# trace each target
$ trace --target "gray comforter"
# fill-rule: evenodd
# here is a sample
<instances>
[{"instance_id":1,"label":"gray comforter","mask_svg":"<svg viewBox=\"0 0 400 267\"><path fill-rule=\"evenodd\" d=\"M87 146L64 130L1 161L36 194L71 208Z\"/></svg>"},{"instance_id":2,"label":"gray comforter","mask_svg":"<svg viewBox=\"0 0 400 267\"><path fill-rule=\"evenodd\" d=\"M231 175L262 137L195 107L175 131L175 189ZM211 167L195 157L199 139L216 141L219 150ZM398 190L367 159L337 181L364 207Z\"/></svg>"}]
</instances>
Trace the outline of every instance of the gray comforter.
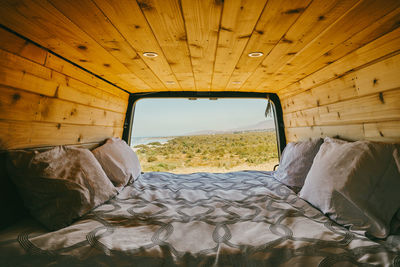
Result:
<instances>
[{"instance_id":1,"label":"gray comforter","mask_svg":"<svg viewBox=\"0 0 400 267\"><path fill-rule=\"evenodd\" d=\"M285 186L273 179L270 172L244 171L220 174L214 173L198 173L186 175L153 172L144 174L131 184L124 188L118 196L97 208L70 226L54 232L49 232L32 220L26 220L0 233L0 266L167 266L321 266L400 266L400 248L394 241L399 237L393 236L386 241L371 240L335 224Z\"/></svg>"}]
</instances>

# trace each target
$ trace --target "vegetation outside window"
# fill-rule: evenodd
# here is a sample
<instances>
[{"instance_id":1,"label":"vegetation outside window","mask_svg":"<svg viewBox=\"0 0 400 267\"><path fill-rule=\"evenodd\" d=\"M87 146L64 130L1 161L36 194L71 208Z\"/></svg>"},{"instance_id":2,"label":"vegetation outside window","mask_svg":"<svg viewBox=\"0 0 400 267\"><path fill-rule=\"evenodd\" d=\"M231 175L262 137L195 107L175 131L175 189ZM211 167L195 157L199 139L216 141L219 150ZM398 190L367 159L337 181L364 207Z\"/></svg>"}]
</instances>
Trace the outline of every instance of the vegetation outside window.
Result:
<instances>
[{"instance_id":1,"label":"vegetation outside window","mask_svg":"<svg viewBox=\"0 0 400 267\"><path fill-rule=\"evenodd\" d=\"M264 99L252 98L220 98L216 100L210 100L206 98L199 98L195 100L184 98L146 98L136 101L132 133L131 146L137 153L144 171L166 171L176 173L207 172L222 172L242 170L272 170L274 165L279 163L274 119L272 114L265 118L265 111L268 101Z\"/></svg>"}]
</instances>

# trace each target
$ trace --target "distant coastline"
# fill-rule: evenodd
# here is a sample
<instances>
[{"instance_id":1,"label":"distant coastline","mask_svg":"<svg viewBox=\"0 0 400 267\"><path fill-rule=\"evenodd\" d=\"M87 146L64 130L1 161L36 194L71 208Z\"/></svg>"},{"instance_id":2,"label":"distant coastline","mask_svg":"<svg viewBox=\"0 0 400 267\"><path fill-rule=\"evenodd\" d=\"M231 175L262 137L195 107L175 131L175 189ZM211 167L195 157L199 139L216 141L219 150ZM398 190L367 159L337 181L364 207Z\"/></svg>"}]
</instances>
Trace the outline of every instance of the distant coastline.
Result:
<instances>
[{"instance_id":1,"label":"distant coastline","mask_svg":"<svg viewBox=\"0 0 400 267\"><path fill-rule=\"evenodd\" d=\"M229 170L251 169L264 170L272 170L273 166L278 163L278 157L275 132L266 130L260 131L251 130L222 134L217 134L164 137L141 137L143 139L133 138L133 145L132 149L137 153L143 171L171 171L177 173L184 173L202 171L225 172Z\"/></svg>"},{"instance_id":2,"label":"distant coastline","mask_svg":"<svg viewBox=\"0 0 400 267\"><path fill-rule=\"evenodd\" d=\"M253 124L239 127L231 129L221 130L204 130L184 133L184 134L173 135L155 136L133 136L131 140L131 146L133 147L141 145L146 145L154 142L158 142L164 144L170 140L178 137L191 136L213 135L230 134L235 134L253 132L270 132L275 130L275 126L274 121L270 119L271 120L266 120Z\"/></svg>"},{"instance_id":3,"label":"distant coastline","mask_svg":"<svg viewBox=\"0 0 400 267\"><path fill-rule=\"evenodd\" d=\"M160 136L158 137L132 137L131 142L131 147L134 147L140 145L146 145L154 142L158 142L162 144L163 144L176 137L177 136Z\"/></svg>"}]
</instances>

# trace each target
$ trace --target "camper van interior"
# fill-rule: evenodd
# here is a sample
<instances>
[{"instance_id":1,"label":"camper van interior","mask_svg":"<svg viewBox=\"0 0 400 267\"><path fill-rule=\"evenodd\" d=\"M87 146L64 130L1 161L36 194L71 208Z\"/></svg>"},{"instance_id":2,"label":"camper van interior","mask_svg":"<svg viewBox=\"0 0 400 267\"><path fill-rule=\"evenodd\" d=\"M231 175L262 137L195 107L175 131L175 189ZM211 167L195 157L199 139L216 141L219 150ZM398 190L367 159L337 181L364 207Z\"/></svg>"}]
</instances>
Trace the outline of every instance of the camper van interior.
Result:
<instances>
[{"instance_id":1,"label":"camper van interior","mask_svg":"<svg viewBox=\"0 0 400 267\"><path fill-rule=\"evenodd\" d=\"M0 266L400 266L400 0L0 0L0 225ZM254 121L244 116L252 110L257 110ZM187 120L175 125L178 114ZM201 107L197 115L191 115L197 104ZM207 129L199 127L206 121L210 122ZM159 138L144 142L143 137Z\"/></svg>"}]
</instances>

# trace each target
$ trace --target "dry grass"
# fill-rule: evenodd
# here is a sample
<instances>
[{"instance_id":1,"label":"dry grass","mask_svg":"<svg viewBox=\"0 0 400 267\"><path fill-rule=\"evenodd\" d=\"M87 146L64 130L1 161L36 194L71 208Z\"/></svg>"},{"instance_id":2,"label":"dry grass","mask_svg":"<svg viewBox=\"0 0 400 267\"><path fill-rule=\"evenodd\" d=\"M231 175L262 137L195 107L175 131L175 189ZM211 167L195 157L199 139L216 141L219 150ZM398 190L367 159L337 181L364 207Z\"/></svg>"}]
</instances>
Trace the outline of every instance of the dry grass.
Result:
<instances>
[{"instance_id":1,"label":"dry grass","mask_svg":"<svg viewBox=\"0 0 400 267\"><path fill-rule=\"evenodd\" d=\"M278 163L278 158L275 132L249 132L243 133L221 134L177 137L164 144L157 143L157 142L146 145L142 145L134 146L140 160L143 171L168 171L176 173L205 172L223 172L241 170L272 170L274 165Z\"/></svg>"}]
</instances>

